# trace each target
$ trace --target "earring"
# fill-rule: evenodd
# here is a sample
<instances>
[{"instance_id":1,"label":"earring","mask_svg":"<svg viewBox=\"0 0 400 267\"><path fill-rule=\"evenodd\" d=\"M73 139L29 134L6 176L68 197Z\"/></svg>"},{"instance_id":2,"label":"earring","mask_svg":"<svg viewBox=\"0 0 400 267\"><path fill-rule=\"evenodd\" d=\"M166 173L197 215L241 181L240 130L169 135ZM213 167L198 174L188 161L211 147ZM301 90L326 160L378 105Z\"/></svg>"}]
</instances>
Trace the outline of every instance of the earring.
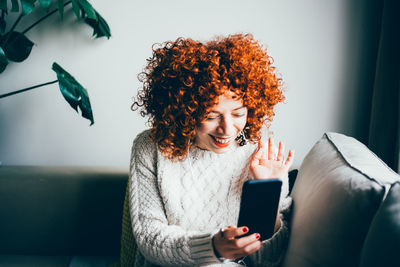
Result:
<instances>
[{"instance_id":1,"label":"earring","mask_svg":"<svg viewBox=\"0 0 400 267\"><path fill-rule=\"evenodd\" d=\"M235 142L236 140L240 146L243 146L247 144L247 141L244 133L243 130L242 130L239 135L235 138Z\"/></svg>"}]
</instances>

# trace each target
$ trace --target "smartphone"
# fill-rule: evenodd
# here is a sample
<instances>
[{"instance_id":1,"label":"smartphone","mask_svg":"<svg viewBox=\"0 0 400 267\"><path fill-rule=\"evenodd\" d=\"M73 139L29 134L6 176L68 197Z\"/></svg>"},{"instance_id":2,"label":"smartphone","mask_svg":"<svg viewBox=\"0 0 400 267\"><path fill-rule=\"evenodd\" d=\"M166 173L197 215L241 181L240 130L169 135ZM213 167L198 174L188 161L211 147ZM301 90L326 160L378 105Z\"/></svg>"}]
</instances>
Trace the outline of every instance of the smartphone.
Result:
<instances>
[{"instance_id":1,"label":"smartphone","mask_svg":"<svg viewBox=\"0 0 400 267\"><path fill-rule=\"evenodd\" d=\"M260 233L260 240L265 240L269 238L273 235L281 192L282 182L280 179L269 179L267 180L250 180L245 182L243 186L241 200L238 223L238 227L245 226L249 227L249 232L247 235L254 233Z\"/></svg>"}]
</instances>

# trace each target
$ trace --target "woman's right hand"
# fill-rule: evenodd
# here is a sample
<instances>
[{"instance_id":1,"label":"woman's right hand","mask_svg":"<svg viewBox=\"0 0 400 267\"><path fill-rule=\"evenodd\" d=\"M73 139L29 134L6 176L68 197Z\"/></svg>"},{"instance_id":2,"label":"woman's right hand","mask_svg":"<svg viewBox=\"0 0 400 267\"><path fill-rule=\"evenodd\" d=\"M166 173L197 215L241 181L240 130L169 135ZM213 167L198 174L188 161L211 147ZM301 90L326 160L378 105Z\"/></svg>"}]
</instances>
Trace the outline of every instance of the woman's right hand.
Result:
<instances>
[{"instance_id":1,"label":"woman's right hand","mask_svg":"<svg viewBox=\"0 0 400 267\"><path fill-rule=\"evenodd\" d=\"M275 154L275 147L273 139L271 136L268 140L268 145L260 139L258 143L258 149L253 155L250 164L250 170L255 180L256 179L263 179L278 178L282 179L288 175L288 171L292 164L294 159L294 150L289 150L288 156L285 161L285 152L284 154L285 146L283 142L279 142L279 148L277 156Z\"/></svg>"},{"instance_id":2,"label":"woman's right hand","mask_svg":"<svg viewBox=\"0 0 400 267\"><path fill-rule=\"evenodd\" d=\"M247 256L259 250L261 246L261 241L259 241L260 235L256 233L244 237L240 237L248 232L250 230L246 227L240 227L228 226L228 227L214 235L213 240L213 244L216 251L219 255L216 256L221 257L228 259L235 259Z\"/></svg>"}]
</instances>

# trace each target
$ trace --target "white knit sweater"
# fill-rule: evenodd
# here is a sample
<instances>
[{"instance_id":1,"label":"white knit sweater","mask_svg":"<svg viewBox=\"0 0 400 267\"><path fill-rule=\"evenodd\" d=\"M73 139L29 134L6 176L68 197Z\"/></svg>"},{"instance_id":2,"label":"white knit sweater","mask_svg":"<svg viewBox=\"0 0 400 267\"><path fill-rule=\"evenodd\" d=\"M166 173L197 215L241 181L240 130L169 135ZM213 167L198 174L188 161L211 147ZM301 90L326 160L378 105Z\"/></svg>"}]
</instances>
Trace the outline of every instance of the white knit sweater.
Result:
<instances>
[{"instance_id":1,"label":"white knit sweater","mask_svg":"<svg viewBox=\"0 0 400 267\"><path fill-rule=\"evenodd\" d=\"M174 161L164 158L153 142L149 138L149 130L138 135L133 144L132 153L129 185L130 205L133 233L140 252L137 256L136 261L141 266L236 266L236 263L221 263L215 256L212 244L212 237L220 228L237 224L242 186L244 182L250 178L249 165L250 157L256 149L256 145L235 146L224 154L218 154L195 147L190 148L187 158L183 161ZM276 266L282 258L287 242L288 234L287 223L283 218L281 227L271 239L264 241L261 250L249 256L247 260L251 262L251 266ZM286 179L283 191L287 196L288 183Z\"/></svg>"}]
</instances>

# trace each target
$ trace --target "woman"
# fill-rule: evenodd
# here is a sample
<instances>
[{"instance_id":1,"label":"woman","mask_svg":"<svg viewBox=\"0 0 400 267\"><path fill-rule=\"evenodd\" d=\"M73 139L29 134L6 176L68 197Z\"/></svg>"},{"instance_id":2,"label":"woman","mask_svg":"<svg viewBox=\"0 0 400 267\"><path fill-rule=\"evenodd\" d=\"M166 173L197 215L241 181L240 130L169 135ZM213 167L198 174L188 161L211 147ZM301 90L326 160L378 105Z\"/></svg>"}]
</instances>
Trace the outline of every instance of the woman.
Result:
<instances>
[{"instance_id":1,"label":"woman","mask_svg":"<svg viewBox=\"0 0 400 267\"><path fill-rule=\"evenodd\" d=\"M273 140L269 139L268 145L261 142L261 132L263 125L270 123L274 115L273 109L276 104L283 101L282 82L275 74L271 59L257 41L250 35L239 34L213 40L206 43L180 38L173 42L167 42L153 49L153 55L139 79L144 83L133 108L141 107L141 116L148 116L151 129L139 134L133 143L129 187L129 202L133 233L138 249L136 260L142 266L236 266L239 259L245 257L247 266L279 266L287 244L288 230L285 215L278 216L273 237L262 242L258 233L243 237L249 230L246 226L236 227L243 183L250 179L280 178L284 180L284 198L287 194L287 173L293 161L294 152L290 150L287 159L284 158L284 144L280 143L277 155L275 155Z\"/></svg>"}]
</instances>

